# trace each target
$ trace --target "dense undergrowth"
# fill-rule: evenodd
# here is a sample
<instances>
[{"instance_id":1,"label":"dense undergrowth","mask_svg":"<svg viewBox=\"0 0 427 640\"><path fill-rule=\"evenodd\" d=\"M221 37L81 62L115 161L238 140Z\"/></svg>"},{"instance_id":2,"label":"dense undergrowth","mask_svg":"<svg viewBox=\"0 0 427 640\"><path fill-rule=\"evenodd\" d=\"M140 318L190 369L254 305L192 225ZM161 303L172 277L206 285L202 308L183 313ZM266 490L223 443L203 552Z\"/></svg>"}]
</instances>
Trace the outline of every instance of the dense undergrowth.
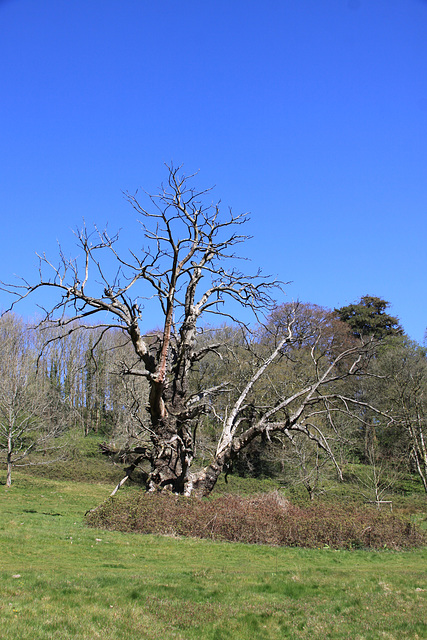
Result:
<instances>
[{"instance_id":1,"label":"dense undergrowth","mask_svg":"<svg viewBox=\"0 0 427 640\"><path fill-rule=\"evenodd\" d=\"M109 499L101 506L87 514L87 522L90 526L117 531L192 537L225 541L311 548L325 547L347 549L355 548L396 550L427 545L427 537L415 524L408 519L369 507L359 508L353 505L343 506L321 503L303 507L291 503L278 492L251 496L225 495L207 500L180 497L172 494L149 494L142 492L128 491Z\"/></svg>"}]
</instances>

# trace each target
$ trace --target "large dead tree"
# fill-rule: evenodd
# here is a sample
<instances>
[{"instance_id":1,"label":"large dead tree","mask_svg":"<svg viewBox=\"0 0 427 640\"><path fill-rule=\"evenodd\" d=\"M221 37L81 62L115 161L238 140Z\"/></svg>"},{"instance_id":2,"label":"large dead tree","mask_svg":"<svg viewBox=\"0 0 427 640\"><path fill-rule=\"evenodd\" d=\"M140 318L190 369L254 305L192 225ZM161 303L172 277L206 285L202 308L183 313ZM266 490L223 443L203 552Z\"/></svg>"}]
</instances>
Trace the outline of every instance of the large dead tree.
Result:
<instances>
[{"instance_id":1,"label":"large dead tree","mask_svg":"<svg viewBox=\"0 0 427 640\"><path fill-rule=\"evenodd\" d=\"M13 289L18 301L42 289L51 288L59 294L57 305L46 311L44 322L60 327L63 335L76 330L78 320L80 328L90 328L101 314L108 319L96 324L102 333L119 326L134 347L135 363L123 367L122 375L143 376L149 383L148 421L140 424L147 437L143 445L136 447L132 462L123 481L139 466L148 490L171 490L178 493L208 495L223 469L255 438L278 432L290 437L295 430L314 440L334 459L328 440L317 423L320 417L331 416L333 411L351 411L352 400L333 387L344 378L359 375L369 356L370 346L354 342L337 353L325 352L319 334L312 336L311 353L315 376L300 388L287 393L284 387L268 406L254 406L253 391L275 362L283 358L301 336L294 333L296 315L295 309L281 326L269 353L252 351L257 363L243 386L238 388L227 411L217 417L221 424L221 434L211 461L205 468L193 471L192 464L196 453L197 429L202 415L215 411L215 397L233 387L233 381L226 380L195 393L190 388L190 373L206 357L214 353L221 357L222 343L201 343L198 337L199 323L214 314L237 320L226 304L232 302L231 308L246 307L256 313L270 311L273 303L272 294L278 283L260 275L247 276L235 267L234 247L248 238L239 232L247 220L247 215L220 215L219 205L204 205L208 193L195 190L191 185L191 179L181 176L180 171L170 166L167 183L156 196L148 196L150 210L142 205L136 195L125 194L140 218L141 229L146 245L140 253L130 251L127 256L118 250L118 235L111 236L105 231L90 234L85 227L76 234L81 253L79 259L67 259L61 251L58 267L44 255L40 256L40 280L34 284L23 282ZM141 329L145 303L155 297L163 315L163 328L147 336ZM116 266L113 274L111 257Z\"/></svg>"}]
</instances>

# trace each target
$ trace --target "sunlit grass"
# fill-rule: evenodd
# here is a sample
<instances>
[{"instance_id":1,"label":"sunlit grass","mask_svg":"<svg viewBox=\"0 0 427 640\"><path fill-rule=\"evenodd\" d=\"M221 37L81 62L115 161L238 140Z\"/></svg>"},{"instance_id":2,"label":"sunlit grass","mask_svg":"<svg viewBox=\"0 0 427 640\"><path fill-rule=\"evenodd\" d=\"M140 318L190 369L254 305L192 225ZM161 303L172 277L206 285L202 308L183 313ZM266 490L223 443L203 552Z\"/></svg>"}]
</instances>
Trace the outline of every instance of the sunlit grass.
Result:
<instances>
[{"instance_id":1,"label":"sunlit grass","mask_svg":"<svg viewBox=\"0 0 427 640\"><path fill-rule=\"evenodd\" d=\"M319 638L363 640L427 638L425 613L427 606L427 549L402 553L288 549L119 533L86 528L83 522L84 511L98 504L109 494L110 486L52 481L16 473L14 485L9 489L0 484L0 555L1 587L0 612L2 640L83 640L97 638L109 640L162 639L245 639Z\"/></svg>"}]
</instances>

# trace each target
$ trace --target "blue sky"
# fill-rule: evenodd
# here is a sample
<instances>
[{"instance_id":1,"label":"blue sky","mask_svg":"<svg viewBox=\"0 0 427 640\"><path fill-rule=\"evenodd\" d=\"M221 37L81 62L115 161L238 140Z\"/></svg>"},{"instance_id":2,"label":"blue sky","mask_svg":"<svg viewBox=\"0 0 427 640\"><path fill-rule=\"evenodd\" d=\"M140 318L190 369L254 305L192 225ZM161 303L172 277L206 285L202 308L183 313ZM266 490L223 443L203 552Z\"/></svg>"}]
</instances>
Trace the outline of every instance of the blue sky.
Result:
<instances>
[{"instance_id":1,"label":"blue sky","mask_svg":"<svg viewBox=\"0 0 427 640\"><path fill-rule=\"evenodd\" d=\"M367 294L386 298L411 338L422 342L427 323L426 275L427 271L427 1L411 0L139 0L0 0L0 146L1 150L0 201L2 248L0 255L0 280L10 281L15 273L31 280L37 277L36 251L56 256L58 239L68 255L76 252L71 231L85 219L88 225L108 223L111 231L122 226L125 240L134 241L133 213L121 194L141 187L154 192L165 177L163 162L183 163L187 173L199 170L198 180L202 186L216 185L213 197L237 213L251 211L248 233L254 237L242 250L257 268L289 282L283 301L298 299L328 307L345 305ZM16 309L25 316L35 314L38 298ZM9 299L0 292L0 308L7 308Z\"/></svg>"}]
</instances>

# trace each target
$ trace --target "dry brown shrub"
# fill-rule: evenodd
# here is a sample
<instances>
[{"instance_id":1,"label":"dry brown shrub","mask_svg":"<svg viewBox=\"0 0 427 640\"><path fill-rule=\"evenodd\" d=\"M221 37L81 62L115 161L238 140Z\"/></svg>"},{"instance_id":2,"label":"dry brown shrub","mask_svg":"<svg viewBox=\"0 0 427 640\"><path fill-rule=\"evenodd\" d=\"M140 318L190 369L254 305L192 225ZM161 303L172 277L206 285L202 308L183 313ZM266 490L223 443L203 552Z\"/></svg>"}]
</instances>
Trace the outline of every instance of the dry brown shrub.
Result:
<instances>
[{"instance_id":1,"label":"dry brown shrub","mask_svg":"<svg viewBox=\"0 0 427 640\"><path fill-rule=\"evenodd\" d=\"M235 542L316 548L320 547L341 548L401 549L426 545L426 536L409 521L388 513L378 512L370 508L358 509L353 506L346 508L322 504L303 508L290 503L278 491L271 493L245 497L234 495L224 495L214 499L202 500L169 494L125 493L110 499L98 508L87 515L88 525L109 529L131 532L205 538Z\"/></svg>"}]
</instances>

